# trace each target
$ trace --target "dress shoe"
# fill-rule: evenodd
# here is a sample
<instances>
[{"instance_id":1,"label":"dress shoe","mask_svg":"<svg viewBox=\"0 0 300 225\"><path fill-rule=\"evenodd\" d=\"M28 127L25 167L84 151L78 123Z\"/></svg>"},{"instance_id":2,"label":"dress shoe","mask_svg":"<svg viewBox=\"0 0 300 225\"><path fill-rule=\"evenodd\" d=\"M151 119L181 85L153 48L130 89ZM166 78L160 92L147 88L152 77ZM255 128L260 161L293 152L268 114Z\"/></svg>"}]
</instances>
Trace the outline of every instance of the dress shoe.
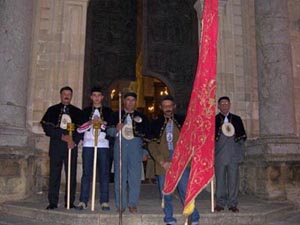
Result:
<instances>
[{"instance_id":1,"label":"dress shoe","mask_svg":"<svg viewBox=\"0 0 300 225\"><path fill-rule=\"evenodd\" d=\"M224 207L217 205L216 206L214 209L216 212L219 212L224 210Z\"/></svg>"},{"instance_id":2,"label":"dress shoe","mask_svg":"<svg viewBox=\"0 0 300 225\"><path fill-rule=\"evenodd\" d=\"M129 207L129 212L132 213L137 213L137 207L133 206L129 206L128 209Z\"/></svg>"},{"instance_id":3,"label":"dress shoe","mask_svg":"<svg viewBox=\"0 0 300 225\"><path fill-rule=\"evenodd\" d=\"M57 208L57 205L52 203L51 203L45 208L48 210L53 210L53 209Z\"/></svg>"},{"instance_id":4,"label":"dress shoe","mask_svg":"<svg viewBox=\"0 0 300 225\"><path fill-rule=\"evenodd\" d=\"M106 202L105 202L101 204L101 207L102 211L109 211L110 209L110 207L108 203Z\"/></svg>"},{"instance_id":5,"label":"dress shoe","mask_svg":"<svg viewBox=\"0 0 300 225\"><path fill-rule=\"evenodd\" d=\"M229 210L235 213L239 212L239 209L238 208L234 206L235 207L229 207Z\"/></svg>"}]
</instances>

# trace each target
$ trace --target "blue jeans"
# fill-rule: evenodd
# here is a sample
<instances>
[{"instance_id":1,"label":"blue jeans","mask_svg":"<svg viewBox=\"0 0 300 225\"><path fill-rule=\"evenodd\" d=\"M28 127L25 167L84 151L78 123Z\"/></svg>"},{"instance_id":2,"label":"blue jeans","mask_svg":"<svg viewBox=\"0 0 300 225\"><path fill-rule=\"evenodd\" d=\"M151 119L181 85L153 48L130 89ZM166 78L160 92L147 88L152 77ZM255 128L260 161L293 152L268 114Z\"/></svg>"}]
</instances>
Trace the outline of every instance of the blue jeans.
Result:
<instances>
[{"instance_id":1,"label":"blue jeans","mask_svg":"<svg viewBox=\"0 0 300 225\"><path fill-rule=\"evenodd\" d=\"M131 140L127 140L122 137L122 204L121 208L124 209L128 206L138 207L138 201L140 193L141 183L141 164L143 155L142 142L142 138L136 137ZM115 175L114 178L116 207L119 209L120 207L119 203L120 199L120 183L119 181L120 177L119 167L120 168L119 162L120 164L119 146L118 139L116 139L114 147L114 171ZM128 200L127 197L127 189L128 191Z\"/></svg>"},{"instance_id":2,"label":"blue jeans","mask_svg":"<svg viewBox=\"0 0 300 225\"><path fill-rule=\"evenodd\" d=\"M104 203L105 202L109 202L109 171L110 157L109 148L98 148L97 151L97 175L99 176L100 188L100 204ZM83 172L81 180L81 186L80 201L85 203L87 204L89 200L90 194L90 189L93 173L94 150L94 148L92 147L83 147L82 158L83 168Z\"/></svg>"},{"instance_id":3,"label":"blue jeans","mask_svg":"<svg viewBox=\"0 0 300 225\"><path fill-rule=\"evenodd\" d=\"M172 195L164 195L164 206L163 210L165 215L164 220L165 223L170 224L176 224L176 220L173 216L173 214ZM177 186L177 191L178 189L180 199L183 205L184 201L189 177L190 169L186 168L182 175L182 176ZM165 175L158 175L157 178L159 190L162 198L162 192L165 180ZM192 225L198 225L199 223L200 216L196 208L192 214Z\"/></svg>"}]
</instances>

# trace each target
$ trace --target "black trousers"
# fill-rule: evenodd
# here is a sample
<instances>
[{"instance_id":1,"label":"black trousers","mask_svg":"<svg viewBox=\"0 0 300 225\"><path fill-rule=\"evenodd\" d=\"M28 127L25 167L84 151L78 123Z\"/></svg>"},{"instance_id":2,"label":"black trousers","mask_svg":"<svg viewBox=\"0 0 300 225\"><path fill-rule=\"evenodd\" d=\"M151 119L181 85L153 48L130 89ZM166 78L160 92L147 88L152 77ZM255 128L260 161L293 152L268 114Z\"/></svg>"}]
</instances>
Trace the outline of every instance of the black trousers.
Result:
<instances>
[{"instance_id":1,"label":"black trousers","mask_svg":"<svg viewBox=\"0 0 300 225\"><path fill-rule=\"evenodd\" d=\"M65 206L67 203L67 193L68 165L68 149L64 148L65 149L57 148L56 149L52 149L52 152L50 149L50 171L49 182L48 199L50 204L56 204L57 206L59 199L59 191L60 187L61 179L62 166L64 165L64 168L66 176L66 180L65 195L64 199L65 201ZM77 148L75 148L71 150L71 165L70 188L70 205L74 203L75 199L76 189L76 185L77 163L77 158L78 152Z\"/></svg>"}]
</instances>

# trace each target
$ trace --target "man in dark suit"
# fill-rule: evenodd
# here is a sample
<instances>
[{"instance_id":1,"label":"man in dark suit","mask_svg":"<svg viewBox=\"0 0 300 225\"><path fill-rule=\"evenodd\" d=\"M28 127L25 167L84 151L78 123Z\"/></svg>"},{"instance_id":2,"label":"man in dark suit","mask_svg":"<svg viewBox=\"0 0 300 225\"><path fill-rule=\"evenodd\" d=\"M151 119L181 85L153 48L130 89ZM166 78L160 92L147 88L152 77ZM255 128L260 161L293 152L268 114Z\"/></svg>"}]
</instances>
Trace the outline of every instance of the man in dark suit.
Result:
<instances>
[{"instance_id":1,"label":"man in dark suit","mask_svg":"<svg viewBox=\"0 0 300 225\"><path fill-rule=\"evenodd\" d=\"M244 160L244 143L247 138L243 123L240 117L229 112L230 110L230 99L226 95L218 99L218 107L220 111L216 116L216 126L215 137L216 141L215 148L215 165L216 187L216 205L215 210L218 212L222 211L226 205L231 212L239 212L239 209L237 208L238 202L239 180L239 164Z\"/></svg>"},{"instance_id":2,"label":"man in dark suit","mask_svg":"<svg viewBox=\"0 0 300 225\"><path fill-rule=\"evenodd\" d=\"M67 128L67 123L74 123L76 128L81 124L82 112L80 109L70 104L71 102L73 91L70 87L67 86L60 89L60 96L61 102L48 108L41 121L42 126L46 135L50 137L49 155L50 159L50 170L49 183L48 198L49 204L46 209L50 209L51 210L57 208L59 199L59 190L60 186L62 165L64 165L66 177L67 181L68 161L68 149L72 149L71 158L71 174L70 179L71 183L70 188L70 208L75 208L74 204L76 189L77 152L77 145L82 137L74 129L73 135L69 136ZM67 192L65 195L65 208L67 204Z\"/></svg>"}]
</instances>

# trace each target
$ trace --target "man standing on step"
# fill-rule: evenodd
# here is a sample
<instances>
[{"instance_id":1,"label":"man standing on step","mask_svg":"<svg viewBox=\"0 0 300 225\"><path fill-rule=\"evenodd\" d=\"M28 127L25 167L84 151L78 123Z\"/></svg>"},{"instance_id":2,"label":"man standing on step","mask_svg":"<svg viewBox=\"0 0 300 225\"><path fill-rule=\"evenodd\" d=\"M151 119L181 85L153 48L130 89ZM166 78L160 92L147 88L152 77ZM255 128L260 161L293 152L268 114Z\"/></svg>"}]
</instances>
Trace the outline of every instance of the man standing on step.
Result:
<instances>
[{"instance_id":1,"label":"man standing on step","mask_svg":"<svg viewBox=\"0 0 300 225\"><path fill-rule=\"evenodd\" d=\"M237 206L238 202L239 180L239 164L244 160L244 143L247 137L242 121L240 117L229 112L230 110L230 99L226 95L218 99L218 107L220 111L216 116L216 132L215 136L216 140L215 149L215 165L216 187L216 204L215 211L218 212L223 211L226 205L231 212L239 212Z\"/></svg>"},{"instance_id":2,"label":"man standing on step","mask_svg":"<svg viewBox=\"0 0 300 225\"><path fill-rule=\"evenodd\" d=\"M176 218L174 218L173 213L172 195L165 195L163 196L162 192L165 180L166 171L170 168L173 154L175 147L177 141L179 137L179 133L184 121L184 118L174 113L176 106L173 96L164 96L160 101L160 107L164 115L159 116L157 120L154 120L151 124L151 131L150 133L152 140L148 145L149 150L151 154L155 161L155 173L157 177L159 191L160 191L164 204L163 210L165 215L164 222L168 225L172 225L176 224ZM180 180L177 187L182 204L185 200L186 191L190 172L190 167L188 166L184 171ZM198 225L200 216L196 208L192 214L192 225Z\"/></svg>"},{"instance_id":3,"label":"man standing on step","mask_svg":"<svg viewBox=\"0 0 300 225\"><path fill-rule=\"evenodd\" d=\"M81 187L80 202L77 208L81 210L87 208L88 203L90 196L90 191L91 183L93 175L93 171L95 136L94 137L95 132L93 128L93 122L100 121L101 125L101 129L99 130L97 150L97 175L99 176L100 186L100 204L103 211L107 211L110 210L109 204L109 198L110 160L110 156L109 141L106 132L107 128L110 124L110 120L112 112L112 110L102 104L104 98L101 87L92 87L90 98L92 102L92 106L83 109L83 125L77 129L79 133L84 133L83 144L82 160L83 172L81 180Z\"/></svg>"},{"instance_id":4,"label":"man standing on step","mask_svg":"<svg viewBox=\"0 0 300 225\"><path fill-rule=\"evenodd\" d=\"M130 213L137 213L138 202L141 185L141 175L143 155L143 140L148 134L148 126L149 126L147 118L142 113L135 110L136 106L137 96L134 92L129 92L124 95L124 108L121 112L121 123L119 123L119 118L118 113L114 113L113 120L113 124L116 129L111 129L112 133L115 136L122 128L121 150L122 148L122 206L119 205L120 197L120 181L119 183L120 175L119 171L120 165L119 142L119 137L116 138L114 146L114 160L115 186L116 206L118 210L125 211L127 205ZM128 183L128 202L127 199L127 181Z\"/></svg>"},{"instance_id":5,"label":"man standing on step","mask_svg":"<svg viewBox=\"0 0 300 225\"><path fill-rule=\"evenodd\" d=\"M50 170L49 183L48 198L49 204L46 209L53 209L57 208L59 199L59 192L61 180L61 172L63 164L64 166L66 177L66 181L68 180L67 176L68 166L68 149L72 149L71 159L70 196L70 208L76 208L74 204L76 189L76 181L77 159L78 152L77 146L82 136L75 131L74 130L72 138L68 133L67 128L67 123L74 123L76 128L81 124L82 112L80 109L70 104L72 99L73 91L70 87L66 86L60 89L60 95L61 103L49 107L42 119L41 124L46 135L50 137L49 155L50 159ZM65 208L67 204L67 193L65 194ZM67 192L67 181L66 183L66 192Z\"/></svg>"}]
</instances>

